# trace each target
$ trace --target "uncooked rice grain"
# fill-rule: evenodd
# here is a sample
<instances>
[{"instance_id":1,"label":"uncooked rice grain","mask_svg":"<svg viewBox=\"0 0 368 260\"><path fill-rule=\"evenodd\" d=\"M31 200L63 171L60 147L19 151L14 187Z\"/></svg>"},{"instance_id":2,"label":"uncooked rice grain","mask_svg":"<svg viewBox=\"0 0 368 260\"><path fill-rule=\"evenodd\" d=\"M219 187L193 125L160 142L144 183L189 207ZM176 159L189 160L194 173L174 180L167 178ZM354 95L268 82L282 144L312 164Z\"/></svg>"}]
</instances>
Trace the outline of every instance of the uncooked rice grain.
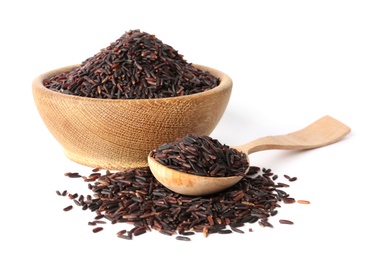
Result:
<instances>
[{"instance_id":1,"label":"uncooked rice grain","mask_svg":"<svg viewBox=\"0 0 368 260\"><path fill-rule=\"evenodd\" d=\"M130 240L149 231L155 230L162 234L175 237L179 240L191 241L187 238L181 238L198 233L203 233L204 237L217 233L221 234L244 233L241 229L244 225L250 225L257 222L263 227L274 227L269 220L284 203L296 202L294 198L290 198L289 194L281 189L285 187L274 182L269 173L260 171L260 167L250 166L250 176L245 175L238 183L226 190L215 194L204 196L185 196L174 192L166 188L153 177L149 167L138 168L113 172L106 170L105 175L101 173L95 181L88 183L88 187L94 194L80 195L78 200L83 210L95 211L96 217L88 225L93 225L105 223L102 218L114 224L123 223L133 225L130 230L123 229L116 234L120 238ZM102 227L95 227L94 232L102 231ZM249 232L253 232L253 228L248 228ZM65 210L73 207L69 206Z\"/></svg>"},{"instance_id":2,"label":"uncooked rice grain","mask_svg":"<svg viewBox=\"0 0 368 260\"><path fill-rule=\"evenodd\" d=\"M60 93L84 97L106 99L148 99L174 97L195 94L209 90L218 86L220 82L219 78L212 75L207 71L202 70L189 63L172 47L164 43L155 36L139 30L130 30L108 46L69 71L61 73L50 78L44 79L43 83L46 88ZM78 177L76 174L69 177ZM96 168L95 173L100 169Z\"/></svg>"}]
</instances>

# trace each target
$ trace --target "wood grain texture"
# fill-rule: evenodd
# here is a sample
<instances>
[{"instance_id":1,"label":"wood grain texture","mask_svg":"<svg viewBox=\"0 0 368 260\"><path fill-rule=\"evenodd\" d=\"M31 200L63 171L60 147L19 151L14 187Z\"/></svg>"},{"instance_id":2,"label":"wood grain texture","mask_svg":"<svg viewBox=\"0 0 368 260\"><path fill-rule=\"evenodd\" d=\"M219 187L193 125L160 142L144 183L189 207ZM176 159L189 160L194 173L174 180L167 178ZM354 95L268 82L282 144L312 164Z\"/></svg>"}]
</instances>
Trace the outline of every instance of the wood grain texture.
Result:
<instances>
[{"instance_id":1,"label":"wood grain texture","mask_svg":"<svg viewBox=\"0 0 368 260\"><path fill-rule=\"evenodd\" d=\"M345 137L351 130L349 127L331 116L326 115L300 130L283 135L269 136L262 137L246 144L240 146L232 147L248 154L260 151L277 149L286 150L303 150L312 149L328 145L339 141Z\"/></svg>"},{"instance_id":2,"label":"wood grain texture","mask_svg":"<svg viewBox=\"0 0 368 260\"><path fill-rule=\"evenodd\" d=\"M352 130L349 127L334 118L330 116L324 116L306 127L300 130L284 135L262 137L243 145L236 146L232 146L232 148L242 151L247 155L249 165L251 165L248 155L255 152L274 149L291 150L303 150L321 147L340 141ZM151 170L156 179L160 181L166 187L178 193L186 195L195 196L206 195L218 192L230 187L237 183L243 176L217 177L198 176L194 174L186 173L172 169L160 163L153 158L149 156L148 161ZM249 167L245 172L246 174L249 170Z\"/></svg>"},{"instance_id":3,"label":"wood grain texture","mask_svg":"<svg viewBox=\"0 0 368 260\"><path fill-rule=\"evenodd\" d=\"M46 78L71 69L75 65L54 70L43 74L34 79L32 89L35 103L41 117L47 128L61 145L66 156L76 162L88 166L115 170L147 166L147 156L151 150L166 142L169 142L193 132L198 135L209 135L217 125L225 110L230 98L232 87L232 80L228 75L212 68L199 65L194 66L208 71L215 76L220 78L220 85L212 90L196 94L180 97L156 99L120 100L89 98L68 95L49 90L43 86L42 81Z\"/></svg>"},{"instance_id":4,"label":"wood grain texture","mask_svg":"<svg viewBox=\"0 0 368 260\"><path fill-rule=\"evenodd\" d=\"M190 196L202 196L211 194L219 192L224 190L234 185L241 180L243 176L215 177L211 177L199 176L194 174L186 173L180 171L174 170L160 163L150 156L148 156L148 163L152 173L159 182L166 187L171 190L177 193Z\"/></svg>"}]
</instances>

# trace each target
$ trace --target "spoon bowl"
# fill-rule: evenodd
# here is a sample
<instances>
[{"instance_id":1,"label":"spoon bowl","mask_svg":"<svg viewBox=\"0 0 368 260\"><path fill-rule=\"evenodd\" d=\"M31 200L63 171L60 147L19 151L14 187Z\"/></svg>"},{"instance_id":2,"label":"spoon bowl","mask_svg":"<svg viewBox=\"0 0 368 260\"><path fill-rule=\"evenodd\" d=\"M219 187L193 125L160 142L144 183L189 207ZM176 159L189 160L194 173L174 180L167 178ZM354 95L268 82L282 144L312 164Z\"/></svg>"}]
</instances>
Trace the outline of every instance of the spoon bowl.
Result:
<instances>
[{"instance_id":1,"label":"spoon bowl","mask_svg":"<svg viewBox=\"0 0 368 260\"><path fill-rule=\"evenodd\" d=\"M345 137L351 130L349 127L330 116L324 116L301 130L284 135L270 136L262 137L243 145L235 146L231 147L245 153L249 162L249 155L255 152L274 149L285 150L304 150L316 148L328 145L339 141ZM206 177L193 174L187 173L172 169L158 162L150 154L148 157L148 164L152 173L159 182L172 191L185 195L194 196L201 196L216 193L231 187L243 178L243 176L215 177ZM244 175L249 171L249 166Z\"/></svg>"}]
</instances>

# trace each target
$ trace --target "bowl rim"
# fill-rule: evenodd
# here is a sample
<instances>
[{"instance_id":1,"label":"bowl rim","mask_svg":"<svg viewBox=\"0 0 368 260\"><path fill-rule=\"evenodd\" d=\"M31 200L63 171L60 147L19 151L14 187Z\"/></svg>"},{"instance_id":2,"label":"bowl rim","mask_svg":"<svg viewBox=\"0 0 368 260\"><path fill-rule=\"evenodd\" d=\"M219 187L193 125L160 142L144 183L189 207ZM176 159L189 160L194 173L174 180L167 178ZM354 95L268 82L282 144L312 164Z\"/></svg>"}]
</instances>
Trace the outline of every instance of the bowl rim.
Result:
<instances>
[{"instance_id":1,"label":"bowl rim","mask_svg":"<svg viewBox=\"0 0 368 260\"><path fill-rule=\"evenodd\" d=\"M49 89L44 86L43 81L44 79L72 69L73 68L80 66L80 64L76 64L57 68L46 72L36 77L33 81L32 86L34 89L38 89L50 95L60 96L60 98L65 98L78 100L86 102L93 102L97 101L102 102L134 102L149 102L147 101L164 102L173 101L187 99L193 99L200 98L204 96L211 95L224 91L229 88L231 89L233 84L232 79L225 73L216 69L207 66L191 63L195 67L207 71L211 74L220 79L219 85L209 90L198 93L187 95L181 96L171 97L144 99L105 99L101 98L85 97L65 94L55 91Z\"/></svg>"}]
</instances>

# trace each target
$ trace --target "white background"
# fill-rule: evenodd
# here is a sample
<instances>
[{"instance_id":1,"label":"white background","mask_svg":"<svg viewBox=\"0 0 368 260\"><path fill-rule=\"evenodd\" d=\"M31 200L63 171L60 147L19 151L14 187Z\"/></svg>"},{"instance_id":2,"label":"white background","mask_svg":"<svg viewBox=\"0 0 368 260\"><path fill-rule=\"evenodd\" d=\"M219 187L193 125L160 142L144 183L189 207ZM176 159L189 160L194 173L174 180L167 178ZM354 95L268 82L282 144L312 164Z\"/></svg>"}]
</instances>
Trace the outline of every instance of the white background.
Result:
<instances>
[{"instance_id":1,"label":"white background","mask_svg":"<svg viewBox=\"0 0 368 260\"><path fill-rule=\"evenodd\" d=\"M0 259L128 259L172 259L176 258L215 259L359 259L368 259L367 246L367 190L368 176L366 151L367 141L367 96L365 91L368 81L368 6L366 1L201 1L197 0L177 1L27 1L2 1L0 5L1 122L0 229ZM53 69L81 62L108 45L130 29L140 29L156 36L179 51L187 61L212 67L224 71L233 79L233 92L226 112L211 136L229 145L238 145L266 135L284 134L301 128L325 115L330 115L350 126L353 131L343 141L329 146L304 152L266 151L251 155L251 164L272 169L279 176L286 174L299 177L287 190L293 198L311 200L311 205L294 204L281 206L278 215L269 219L275 228L262 228L258 224L248 225L243 230L253 227L254 233L215 235L205 238L200 234L193 237L191 242L182 242L154 231L129 241L116 238L115 233L124 227L110 224L101 232L94 235L87 224L95 214L77 208L67 213L61 209L72 203L66 198L58 197L54 191L66 189L71 192L89 193L84 181L66 178L62 175L68 171L78 171L82 174L90 174L90 168L78 165L66 159L59 145L45 127L35 107L31 90L32 80L40 74ZM278 224L281 217L295 222L292 226Z\"/></svg>"}]
</instances>

